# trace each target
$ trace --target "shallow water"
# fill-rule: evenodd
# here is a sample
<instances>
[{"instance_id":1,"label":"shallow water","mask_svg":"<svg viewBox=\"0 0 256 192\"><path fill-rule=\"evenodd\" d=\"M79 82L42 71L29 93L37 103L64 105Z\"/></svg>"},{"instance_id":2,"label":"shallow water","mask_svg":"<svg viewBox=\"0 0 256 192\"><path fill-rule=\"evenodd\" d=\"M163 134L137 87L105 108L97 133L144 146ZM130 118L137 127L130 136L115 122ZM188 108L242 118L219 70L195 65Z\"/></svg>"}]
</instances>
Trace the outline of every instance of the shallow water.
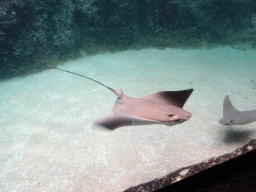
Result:
<instances>
[{"instance_id":1,"label":"shallow water","mask_svg":"<svg viewBox=\"0 0 256 192\"><path fill-rule=\"evenodd\" d=\"M89 80L70 74L55 70L50 70L24 77L19 77L1 82L0 103L1 118L0 178L1 191L33 191L37 190L58 191L122 191L130 187L165 175L182 167L197 163L209 158L230 152L243 145L256 136L255 127L255 122L247 125L227 127L217 123L222 116L224 96L229 95L235 107L240 110L249 110L256 109L256 55L254 50L246 47L248 51L238 50L228 46L209 49L186 50L180 49L169 49L161 50L150 48L137 51L133 50L109 54L105 54L85 57L75 61L70 61L58 67L93 78L117 90L122 88L125 94L134 97L140 97L160 91L169 90L181 90L193 88L194 91L183 108L192 113L192 118L184 123L170 127L163 125L132 126L122 127L113 131L106 131L93 127L93 121L101 117L111 114L116 98L114 94L105 88Z\"/></svg>"}]
</instances>

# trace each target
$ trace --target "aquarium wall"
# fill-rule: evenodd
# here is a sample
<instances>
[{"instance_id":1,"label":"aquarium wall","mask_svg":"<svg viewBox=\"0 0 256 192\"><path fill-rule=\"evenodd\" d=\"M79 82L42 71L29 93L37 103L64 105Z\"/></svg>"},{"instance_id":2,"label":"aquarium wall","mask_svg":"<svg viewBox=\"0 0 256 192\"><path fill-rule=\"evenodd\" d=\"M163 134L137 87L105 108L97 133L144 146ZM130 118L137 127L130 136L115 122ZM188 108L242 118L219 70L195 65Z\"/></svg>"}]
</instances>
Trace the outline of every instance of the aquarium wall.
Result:
<instances>
[{"instance_id":1,"label":"aquarium wall","mask_svg":"<svg viewBox=\"0 0 256 192\"><path fill-rule=\"evenodd\" d=\"M252 0L192 0L104 0L46 0L42 1L32 0L4 0L0 2L0 39L1 43L0 60L0 74L1 78L37 72L55 64L62 60L80 57L82 52L90 55L105 52L114 52L129 49L139 49L147 47L156 47L162 49L167 47L194 48L205 46L209 48L219 45L236 44L250 41L254 49L256 45L256 2Z\"/></svg>"}]
</instances>

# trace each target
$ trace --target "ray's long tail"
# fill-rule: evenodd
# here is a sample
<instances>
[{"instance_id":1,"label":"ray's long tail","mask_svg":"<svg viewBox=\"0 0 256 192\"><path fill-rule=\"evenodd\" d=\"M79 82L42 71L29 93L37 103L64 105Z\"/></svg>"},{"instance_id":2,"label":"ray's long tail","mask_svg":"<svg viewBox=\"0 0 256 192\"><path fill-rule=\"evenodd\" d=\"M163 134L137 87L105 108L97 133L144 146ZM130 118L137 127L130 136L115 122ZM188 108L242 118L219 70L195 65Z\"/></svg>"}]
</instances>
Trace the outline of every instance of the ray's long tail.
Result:
<instances>
[{"instance_id":1,"label":"ray's long tail","mask_svg":"<svg viewBox=\"0 0 256 192\"><path fill-rule=\"evenodd\" d=\"M86 78L95 82L105 87L111 91L119 97L117 98L121 98L123 94L122 90L121 90L118 92L115 90L101 83L100 82L93 79L85 76L83 75L78 74L73 72L62 69L60 69L56 67L52 67L52 68L62 71L70 73L76 75Z\"/></svg>"}]
</instances>

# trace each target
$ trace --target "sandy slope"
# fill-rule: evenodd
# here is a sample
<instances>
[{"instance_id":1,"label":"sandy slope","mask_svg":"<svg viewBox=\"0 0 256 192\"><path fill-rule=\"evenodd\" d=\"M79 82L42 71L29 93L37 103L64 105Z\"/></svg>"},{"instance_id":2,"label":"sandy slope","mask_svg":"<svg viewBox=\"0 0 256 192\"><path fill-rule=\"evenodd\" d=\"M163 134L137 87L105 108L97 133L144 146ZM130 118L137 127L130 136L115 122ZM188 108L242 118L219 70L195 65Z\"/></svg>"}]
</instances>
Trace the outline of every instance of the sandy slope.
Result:
<instances>
[{"instance_id":1,"label":"sandy slope","mask_svg":"<svg viewBox=\"0 0 256 192\"><path fill-rule=\"evenodd\" d=\"M232 151L246 143L256 136L255 123L243 126L226 127L218 123L222 115L222 105L224 97L228 94L236 107L241 110L256 109L256 55L254 50L241 51L228 47L220 47L209 50L205 49L195 50L167 49L163 50L149 49L92 56L77 60L68 62L58 67L91 77L115 89L122 88L127 95L135 97L141 97L161 90L179 90L191 88L195 89L184 108L192 113L193 117L185 123L171 127L159 125L120 128L114 131L103 131L92 127L93 120L111 113L116 97L112 92L93 82L83 78L56 70L51 70L25 77L12 79L0 83L0 166L0 191L86 191L105 192L122 191L127 188L162 176L179 168L216 156Z\"/></svg>"}]
</instances>

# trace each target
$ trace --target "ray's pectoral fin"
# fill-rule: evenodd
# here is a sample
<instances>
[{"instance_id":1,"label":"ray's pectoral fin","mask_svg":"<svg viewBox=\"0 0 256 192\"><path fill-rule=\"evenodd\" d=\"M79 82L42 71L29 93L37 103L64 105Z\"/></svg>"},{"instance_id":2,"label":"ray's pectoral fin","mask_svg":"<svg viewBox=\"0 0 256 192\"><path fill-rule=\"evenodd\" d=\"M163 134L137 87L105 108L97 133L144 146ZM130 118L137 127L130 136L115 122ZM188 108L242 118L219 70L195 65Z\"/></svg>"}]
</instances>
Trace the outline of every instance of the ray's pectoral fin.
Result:
<instances>
[{"instance_id":1,"label":"ray's pectoral fin","mask_svg":"<svg viewBox=\"0 0 256 192\"><path fill-rule=\"evenodd\" d=\"M146 96L141 99L143 99L151 101L158 102L163 104L172 105L181 108L183 108L184 105L187 100L192 93L193 91L193 89L187 89L189 90L173 91L163 91L159 92L149 95Z\"/></svg>"},{"instance_id":2,"label":"ray's pectoral fin","mask_svg":"<svg viewBox=\"0 0 256 192\"><path fill-rule=\"evenodd\" d=\"M94 122L94 126L99 127L106 128L110 130L114 130L117 128L125 126L137 126L144 125L161 124L171 126L185 122L181 120L177 121L178 118L175 116L173 116L173 121L165 122L154 121L152 120L141 118L129 115L124 115L115 115L100 119Z\"/></svg>"},{"instance_id":3,"label":"ray's pectoral fin","mask_svg":"<svg viewBox=\"0 0 256 192\"><path fill-rule=\"evenodd\" d=\"M224 100L223 105L223 118L219 120L220 123L224 125L230 125L234 123L235 116L236 117L239 113L239 111L235 109L230 100L228 95L227 95Z\"/></svg>"},{"instance_id":4,"label":"ray's pectoral fin","mask_svg":"<svg viewBox=\"0 0 256 192\"><path fill-rule=\"evenodd\" d=\"M130 118L123 116L108 116L110 117L103 118L98 120L94 122L94 125L104 127L111 130L115 130L116 128L124 126L133 125L133 120Z\"/></svg>"}]
</instances>

